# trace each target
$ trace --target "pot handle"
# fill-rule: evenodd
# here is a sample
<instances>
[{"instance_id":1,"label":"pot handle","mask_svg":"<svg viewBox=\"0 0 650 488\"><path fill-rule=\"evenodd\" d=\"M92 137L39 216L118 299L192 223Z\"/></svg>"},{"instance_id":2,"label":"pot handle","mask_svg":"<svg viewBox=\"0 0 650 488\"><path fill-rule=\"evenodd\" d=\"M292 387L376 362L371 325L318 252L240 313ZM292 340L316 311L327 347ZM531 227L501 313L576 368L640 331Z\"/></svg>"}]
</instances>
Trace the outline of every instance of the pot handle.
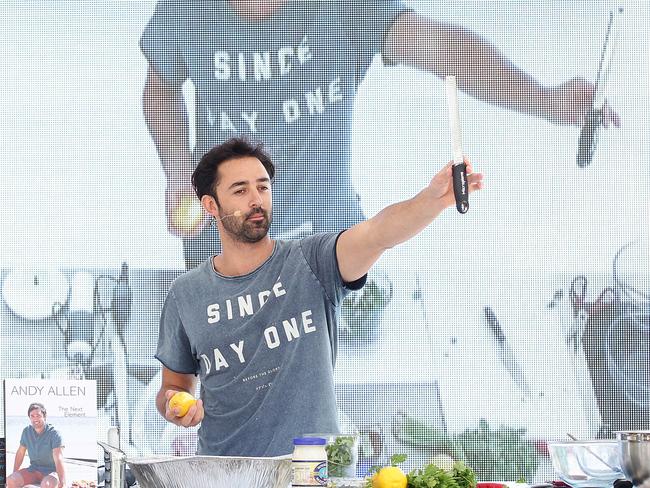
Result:
<instances>
[{"instance_id":1,"label":"pot handle","mask_svg":"<svg viewBox=\"0 0 650 488\"><path fill-rule=\"evenodd\" d=\"M98 441L98 445L104 450L104 473L103 478L105 483L104 488L123 488L126 475L126 455L120 449L105 443Z\"/></svg>"}]
</instances>

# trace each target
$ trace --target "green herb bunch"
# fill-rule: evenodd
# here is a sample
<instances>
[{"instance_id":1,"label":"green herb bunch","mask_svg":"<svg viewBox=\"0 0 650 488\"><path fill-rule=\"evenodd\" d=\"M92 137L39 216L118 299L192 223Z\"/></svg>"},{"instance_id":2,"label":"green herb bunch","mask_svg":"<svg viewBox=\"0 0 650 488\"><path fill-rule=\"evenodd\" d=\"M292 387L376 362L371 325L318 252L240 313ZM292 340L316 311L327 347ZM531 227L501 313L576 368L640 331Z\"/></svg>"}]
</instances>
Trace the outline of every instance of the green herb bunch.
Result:
<instances>
[{"instance_id":1,"label":"green herb bunch","mask_svg":"<svg viewBox=\"0 0 650 488\"><path fill-rule=\"evenodd\" d=\"M407 474L407 488L476 488L477 484L477 479L475 473L467 466L463 462L457 461L450 470L446 470L434 464L428 464L420 469L415 469ZM407 456L403 454L394 454L390 460L390 466L396 466L405 461ZM372 478L369 478L366 483L366 488L372 488ZM381 466L373 466L371 473L379 471Z\"/></svg>"},{"instance_id":2,"label":"green herb bunch","mask_svg":"<svg viewBox=\"0 0 650 488\"><path fill-rule=\"evenodd\" d=\"M451 470L447 471L433 464L429 464L420 469L416 469L407 474L408 488L476 488L477 482L475 473L462 462L456 462Z\"/></svg>"},{"instance_id":3,"label":"green herb bunch","mask_svg":"<svg viewBox=\"0 0 650 488\"><path fill-rule=\"evenodd\" d=\"M346 469L354 463L355 455L355 438L351 436L337 436L333 443L327 444L325 448L327 453L328 463L328 474L332 477L344 477Z\"/></svg>"},{"instance_id":4,"label":"green herb bunch","mask_svg":"<svg viewBox=\"0 0 650 488\"><path fill-rule=\"evenodd\" d=\"M539 457L532 443L524 439L525 429L517 429L501 425L498 429L491 429L485 420L481 420L478 429L468 430L456 436L455 441L462 447L468 463L482 480L492 480L515 481L522 478L530 479L538 467Z\"/></svg>"},{"instance_id":5,"label":"green herb bunch","mask_svg":"<svg viewBox=\"0 0 650 488\"><path fill-rule=\"evenodd\" d=\"M479 480L493 480L514 481L522 479L531 479L539 464L539 456L536 451L534 444L525 438L525 430L504 426L492 430L486 420L481 420L477 429L469 429L455 436L450 436L443 431L427 425L413 416L401 414L395 436L402 443L437 453L445 453L457 461L462 461L474 471Z\"/></svg>"}]
</instances>

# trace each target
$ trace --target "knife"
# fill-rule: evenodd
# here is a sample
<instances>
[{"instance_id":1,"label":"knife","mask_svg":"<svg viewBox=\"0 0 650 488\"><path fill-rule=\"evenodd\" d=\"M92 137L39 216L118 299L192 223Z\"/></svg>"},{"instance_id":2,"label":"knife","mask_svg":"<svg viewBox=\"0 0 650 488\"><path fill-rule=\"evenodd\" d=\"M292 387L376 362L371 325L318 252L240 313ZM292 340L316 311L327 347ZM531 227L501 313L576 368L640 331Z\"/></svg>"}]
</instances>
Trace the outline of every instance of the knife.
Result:
<instances>
[{"instance_id":1,"label":"knife","mask_svg":"<svg viewBox=\"0 0 650 488\"><path fill-rule=\"evenodd\" d=\"M623 12L623 8L619 7L617 11L618 15L613 11L610 12L609 20L601 55L595 82L591 108L586 117L581 131L578 144L577 163L578 167L584 168L590 164L595 153L599 128L602 124L603 114L603 108L605 101L605 87L609 74L613 54L616 48L619 35L619 30L616 24L617 17Z\"/></svg>"},{"instance_id":2,"label":"knife","mask_svg":"<svg viewBox=\"0 0 650 488\"><path fill-rule=\"evenodd\" d=\"M512 350L507 342L506 337L499 322L493 310L489 307L484 307L484 313L487 324L497 343L499 358L501 362L519 389L530 396L531 390L526 380L522 370Z\"/></svg>"},{"instance_id":3,"label":"knife","mask_svg":"<svg viewBox=\"0 0 650 488\"><path fill-rule=\"evenodd\" d=\"M456 80L455 76L445 76L447 100L452 143L453 157L452 173L453 179L453 187L457 211L463 214L467 212L469 208L468 195L468 188L466 166L463 155L461 137L457 90Z\"/></svg>"}]
</instances>

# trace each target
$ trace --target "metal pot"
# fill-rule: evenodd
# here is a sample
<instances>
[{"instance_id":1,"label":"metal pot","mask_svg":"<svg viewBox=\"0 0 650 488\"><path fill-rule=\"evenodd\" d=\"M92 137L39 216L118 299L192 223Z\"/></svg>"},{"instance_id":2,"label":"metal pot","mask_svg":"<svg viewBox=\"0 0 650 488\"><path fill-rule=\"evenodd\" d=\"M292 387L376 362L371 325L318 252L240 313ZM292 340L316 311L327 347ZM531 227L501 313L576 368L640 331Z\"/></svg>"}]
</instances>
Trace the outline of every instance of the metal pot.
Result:
<instances>
[{"instance_id":1,"label":"metal pot","mask_svg":"<svg viewBox=\"0 0 650 488\"><path fill-rule=\"evenodd\" d=\"M103 477L106 488L122 488L136 485L142 488L203 488L209 486L213 488L231 488L235 487L258 488L285 488L291 483L291 456L265 457L192 456L186 457L159 456L144 458L127 458L121 450L103 442L97 442L104 449L105 473Z\"/></svg>"},{"instance_id":2,"label":"metal pot","mask_svg":"<svg viewBox=\"0 0 650 488\"><path fill-rule=\"evenodd\" d=\"M208 486L212 488L232 488L236 487L257 488L286 488L291 482L291 456L257 458L247 457L205 456L173 457L159 457L128 459L129 466L141 488L203 488Z\"/></svg>"},{"instance_id":3,"label":"metal pot","mask_svg":"<svg viewBox=\"0 0 650 488\"><path fill-rule=\"evenodd\" d=\"M650 487L650 431L618 431L616 434L619 445L619 450L622 469L627 478L631 480L636 487L641 487L647 483Z\"/></svg>"}]
</instances>

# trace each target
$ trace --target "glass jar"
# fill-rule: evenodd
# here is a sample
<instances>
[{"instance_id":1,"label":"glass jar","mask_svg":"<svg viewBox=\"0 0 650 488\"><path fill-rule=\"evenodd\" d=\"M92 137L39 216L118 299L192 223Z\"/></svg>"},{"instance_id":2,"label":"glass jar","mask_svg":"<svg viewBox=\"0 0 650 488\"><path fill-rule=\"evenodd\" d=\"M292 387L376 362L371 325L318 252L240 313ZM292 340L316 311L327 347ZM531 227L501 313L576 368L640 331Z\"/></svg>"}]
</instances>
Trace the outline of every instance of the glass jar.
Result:
<instances>
[{"instance_id":1,"label":"glass jar","mask_svg":"<svg viewBox=\"0 0 650 488\"><path fill-rule=\"evenodd\" d=\"M359 433L313 433L305 434L305 437L318 437L326 439L325 449L327 454L328 464L328 475L330 479L337 478L354 478L357 474L357 470L359 446Z\"/></svg>"},{"instance_id":2,"label":"glass jar","mask_svg":"<svg viewBox=\"0 0 650 488\"><path fill-rule=\"evenodd\" d=\"M327 454L325 449L326 439L317 437L298 437L293 440L294 448L292 458L292 487L302 487L327 486L328 481Z\"/></svg>"}]
</instances>

